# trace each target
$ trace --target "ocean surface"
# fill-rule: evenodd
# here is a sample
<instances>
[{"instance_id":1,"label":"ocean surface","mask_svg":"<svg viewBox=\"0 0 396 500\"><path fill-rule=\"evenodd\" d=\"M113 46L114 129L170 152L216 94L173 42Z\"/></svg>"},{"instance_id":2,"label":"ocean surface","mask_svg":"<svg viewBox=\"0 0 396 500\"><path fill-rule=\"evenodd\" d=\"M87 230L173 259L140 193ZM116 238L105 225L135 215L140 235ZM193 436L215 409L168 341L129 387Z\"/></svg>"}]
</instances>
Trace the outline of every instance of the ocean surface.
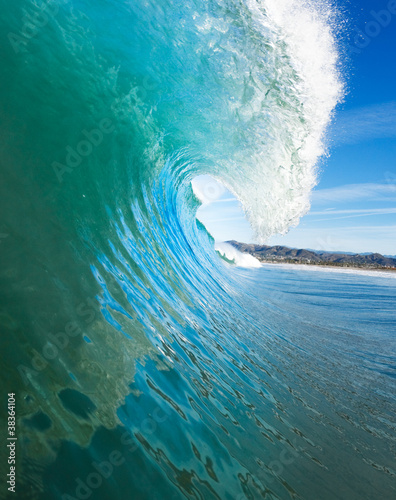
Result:
<instances>
[{"instance_id":1,"label":"ocean surface","mask_svg":"<svg viewBox=\"0 0 396 500\"><path fill-rule=\"evenodd\" d=\"M259 242L296 224L309 208L310 191L317 181L318 162L326 150L326 128L343 93L337 44L339 15L329 3L288 0L156 0L68 0L56 1L17 0L1 3L0 90L0 310L1 406L0 497L34 500L140 499L149 500L195 499L246 500L256 499L351 500L395 499L395 321L396 283L394 277L349 274L268 266L244 267L230 265L216 253L213 238L195 216L201 203L190 185L195 177L209 173L239 199ZM16 492L8 491L7 402L9 392L16 398Z\"/></svg>"}]
</instances>

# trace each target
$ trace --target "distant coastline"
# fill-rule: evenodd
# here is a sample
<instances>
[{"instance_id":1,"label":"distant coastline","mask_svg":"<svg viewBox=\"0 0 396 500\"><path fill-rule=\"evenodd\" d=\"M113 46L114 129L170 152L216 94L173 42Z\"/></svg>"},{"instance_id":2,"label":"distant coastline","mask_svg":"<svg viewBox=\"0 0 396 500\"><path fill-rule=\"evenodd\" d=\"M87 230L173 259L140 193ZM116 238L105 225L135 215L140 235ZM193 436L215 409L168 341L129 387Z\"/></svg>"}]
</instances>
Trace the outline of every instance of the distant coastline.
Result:
<instances>
[{"instance_id":1,"label":"distant coastline","mask_svg":"<svg viewBox=\"0 0 396 500\"><path fill-rule=\"evenodd\" d=\"M262 263L285 264L295 264L326 267L349 268L365 270L392 271L396 271L396 258L386 257L378 253L366 254L356 254L338 253L322 251L316 251L301 249L296 249L283 246L271 246L241 243L234 240L225 242L234 247L240 252L250 254Z\"/></svg>"}]
</instances>

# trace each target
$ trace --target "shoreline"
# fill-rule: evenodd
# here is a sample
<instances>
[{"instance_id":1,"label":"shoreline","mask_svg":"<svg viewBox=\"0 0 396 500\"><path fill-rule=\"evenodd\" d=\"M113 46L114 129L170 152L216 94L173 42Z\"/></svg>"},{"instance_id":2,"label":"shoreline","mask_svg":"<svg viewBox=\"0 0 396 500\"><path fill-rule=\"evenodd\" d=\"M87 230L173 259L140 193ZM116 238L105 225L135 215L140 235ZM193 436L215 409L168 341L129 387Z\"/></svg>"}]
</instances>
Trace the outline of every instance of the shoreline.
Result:
<instances>
[{"instance_id":1,"label":"shoreline","mask_svg":"<svg viewBox=\"0 0 396 500\"><path fill-rule=\"evenodd\" d=\"M367 267L351 266L326 265L324 264L310 264L299 262L286 262L278 261L280 262L272 261L261 260L255 257L261 264L271 264L278 265L278 264L295 266L295 265L307 267L315 267L335 269L348 269L366 271L392 272L396 272L396 268L388 268L384 267L376 268Z\"/></svg>"},{"instance_id":2,"label":"shoreline","mask_svg":"<svg viewBox=\"0 0 396 500\"><path fill-rule=\"evenodd\" d=\"M365 274L372 273L371 275L382 275L386 274L390 277L396 278L396 269L388 268L369 268L349 266L334 266L315 264L307 264L297 263L281 262L259 261L262 266L285 266L302 270L323 270L331 272L340 272L346 274L356 273L357 274Z\"/></svg>"},{"instance_id":3,"label":"shoreline","mask_svg":"<svg viewBox=\"0 0 396 500\"><path fill-rule=\"evenodd\" d=\"M362 270L364 273L370 271L392 273L396 272L396 256L385 256L378 253L355 254L349 253L322 251L292 248L280 245L272 246L249 243L241 243L233 240L224 243L229 244L235 248L241 253L251 255L261 263L274 264L278 265L283 264L337 269Z\"/></svg>"}]
</instances>

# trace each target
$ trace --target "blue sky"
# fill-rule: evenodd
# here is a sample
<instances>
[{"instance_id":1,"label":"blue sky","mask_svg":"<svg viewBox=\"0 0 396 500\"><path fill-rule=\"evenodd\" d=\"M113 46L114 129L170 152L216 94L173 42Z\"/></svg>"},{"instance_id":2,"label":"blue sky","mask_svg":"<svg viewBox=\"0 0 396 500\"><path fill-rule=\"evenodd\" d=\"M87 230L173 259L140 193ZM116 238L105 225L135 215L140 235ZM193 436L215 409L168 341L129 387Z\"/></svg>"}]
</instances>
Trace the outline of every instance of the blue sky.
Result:
<instances>
[{"instance_id":1,"label":"blue sky","mask_svg":"<svg viewBox=\"0 0 396 500\"><path fill-rule=\"evenodd\" d=\"M346 27L341 35L341 45L348 54L343 70L347 89L344 101L337 109L335 120L329 131L329 157L321 160L319 182L312 195L311 211L302 218L298 227L291 229L287 235L272 237L267 243L322 250L360 252L377 252L387 255L396 255L396 0L351 0L343 5L343 14L347 20ZM237 200L228 192L213 182L208 185L218 199L212 203L205 204L199 209L198 217L218 241L233 239L246 242L254 242L253 235ZM370 34L363 38L361 32Z\"/></svg>"}]
</instances>

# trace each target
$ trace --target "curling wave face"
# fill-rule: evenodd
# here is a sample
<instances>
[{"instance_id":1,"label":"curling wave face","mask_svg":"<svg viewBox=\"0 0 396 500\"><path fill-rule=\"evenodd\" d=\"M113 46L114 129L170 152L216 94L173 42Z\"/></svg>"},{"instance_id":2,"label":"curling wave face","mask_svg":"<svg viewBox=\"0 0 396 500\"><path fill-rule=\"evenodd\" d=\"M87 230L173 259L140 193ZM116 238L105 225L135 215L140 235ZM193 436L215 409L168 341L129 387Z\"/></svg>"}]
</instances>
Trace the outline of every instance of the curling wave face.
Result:
<instances>
[{"instance_id":1,"label":"curling wave face","mask_svg":"<svg viewBox=\"0 0 396 500\"><path fill-rule=\"evenodd\" d=\"M318 157L323 153L323 134L341 93L331 22L334 16L329 6L300 1L122 1L65 0L54 3L17 0L7 5L0 20L2 72L0 78L1 119L1 269L2 386L17 392L20 466L19 485L21 498L65 498L96 494L95 498L142 498L273 498L298 497L299 465L319 478L317 467L332 467L334 475L339 472L333 454L325 466L303 447L313 446L303 409L295 398L289 420L287 399L300 382L291 380L285 351L294 357L278 306L253 295L249 286L257 279L246 271L232 271L215 255L213 239L194 217L199 204L189 184L196 175L212 174L238 197L259 239L289 229L307 209ZM300 484L304 498L328 498L319 484ZM113 456L111 479L105 466L95 487L88 477ZM304 329L294 315L293 332ZM313 415L326 414L327 402ZM301 397L303 408L315 404Z\"/></svg>"}]
</instances>

